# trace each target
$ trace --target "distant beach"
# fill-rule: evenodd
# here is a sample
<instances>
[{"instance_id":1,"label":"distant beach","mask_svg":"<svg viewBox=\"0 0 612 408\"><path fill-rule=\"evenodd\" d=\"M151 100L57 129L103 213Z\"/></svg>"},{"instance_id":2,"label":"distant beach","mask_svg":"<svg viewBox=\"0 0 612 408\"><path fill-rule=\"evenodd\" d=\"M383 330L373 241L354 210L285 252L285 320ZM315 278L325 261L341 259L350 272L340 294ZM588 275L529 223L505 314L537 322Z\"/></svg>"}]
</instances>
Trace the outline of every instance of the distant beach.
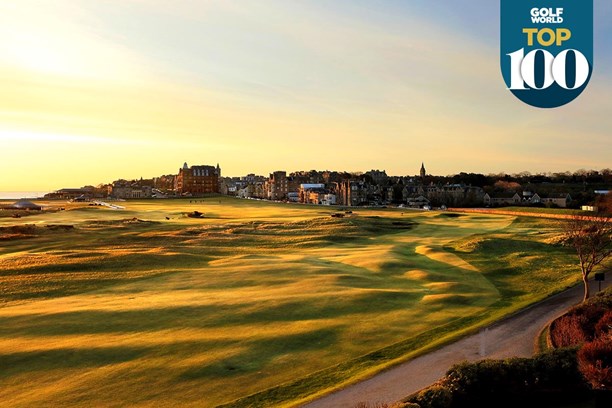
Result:
<instances>
[{"instance_id":1,"label":"distant beach","mask_svg":"<svg viewBox=\"0 0 612 408\"><path fill-rule=\"evenodd\" d=\"M23 198L31 198L29 199L38 198L42 198L49 191L19 191L15 192L7 191L9 192L0 191L0 199L15 199L15 200Z\"/></svg>"}]
</instances>

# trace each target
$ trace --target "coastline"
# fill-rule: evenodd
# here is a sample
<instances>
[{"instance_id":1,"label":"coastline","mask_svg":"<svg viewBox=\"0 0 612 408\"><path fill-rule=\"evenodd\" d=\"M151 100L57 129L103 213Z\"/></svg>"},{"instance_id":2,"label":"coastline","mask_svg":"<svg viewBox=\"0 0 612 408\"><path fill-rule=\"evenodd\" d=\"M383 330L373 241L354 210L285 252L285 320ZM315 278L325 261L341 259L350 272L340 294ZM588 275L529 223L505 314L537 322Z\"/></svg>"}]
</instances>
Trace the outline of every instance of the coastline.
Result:
<instances>
[{"instance_id":1,"label":"coastline","mask_svg":"<svg viewBox=\"0 0 612 408\"><path fill-rule=\"evenodd\" d=\"M0 200L8 200L31 199L40 199L50 191L0 191Z\"/></svg>"}]
</instances>

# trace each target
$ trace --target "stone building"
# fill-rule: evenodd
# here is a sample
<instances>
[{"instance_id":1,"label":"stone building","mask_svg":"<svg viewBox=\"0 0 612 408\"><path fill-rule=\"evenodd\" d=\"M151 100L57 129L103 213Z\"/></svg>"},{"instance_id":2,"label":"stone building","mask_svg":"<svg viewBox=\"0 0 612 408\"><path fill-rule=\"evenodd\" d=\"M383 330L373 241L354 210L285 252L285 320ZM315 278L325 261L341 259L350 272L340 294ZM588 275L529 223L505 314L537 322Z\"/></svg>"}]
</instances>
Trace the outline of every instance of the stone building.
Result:
<instances>
[{"instance_id":1,"label":"stone building","mask_svg":"<svg viewBox=\"0 0 612 408\"><path fill-rule=\"evenodd\" d=\"M554 206L562 208L566 208L571 201L571 197L568 193L550 194L541 194L536 193L530 198L529 203L532 204L544 204L548 206Z\"/></svg>"},{"instance_id":2,"label":"stone building","mask_svg":"<svg viewBox=\"0 0 612 408\"><path fill-rule=\"evenodd\" d=\"M419 188L419 193L427 198L435 205L458 206L466 206L481 205L483 202L485 193L483 189L479 187L467 186L463 184L450 184L436 185L432 184L423 188Z\"/></svg>"},{"instance_id":3,"label":"stone building","mask_svg":"<svg viewBox=\"0 0 612 408\"><path fill-rule=\"evenodd\" d=\"M163 175L153 179L153 187L159 190L166 191L170 191L174 190L176 183L176 175Z\"/></svg>"},{"instance_id":4,"label":"stone building","mask_svg":"<svg viewBox=\"0 0 612 408\"><path fill-rule=\"evenodd\" d=\"M368 202L368 186L366 182L362 180L344 180L338 187L337 201L339 205L351 206L366 205Z\"/></svg>"},{"instance_id":5,"label":"stone building","mask_svg":"<svg viewBox=\"0 0 612 408\"><path fill-rule=\"evenodd\" d=\"M484 196L483 201L485 205L489 206L512 205L520 205L522 202L521 196L515 192L504 192L502 193L494 194L494 195L487 193Z\"/></svg>"},{"instance_id":6,"label":"stone building","mask_svg":"<svg viewBox=\"0 0 612 408\"><path fill-rule=\"evenodd\" d=\"M242 188L237 191L237 196L240 198L250 198L263 199L265 196L265 182L260 182L259 181L248 184Z\"/></svg>"},{"instance_id":7,"label":"stone building","mask_svg":"<svg viewBox=\"0 0 612 408\"><path fill-rule=\"evenodd\" d=\"M371 170L367 172L366 171L365 175L369 176L375 184L380 185L384 185L387 181L389 178L385 170L379 171L381 170Z\"/></svg>"},{"instance_id":8,"label":"stone building","mask_svg":"<svg viewBox=\"0 0 612 408\"><path fill-rule=\"evenodd\" d=\"M308 183L306 184L301 184L298 191L298 201L302 203L321 204L321 200L324 194L327 194L328 192L325 188L325 184L319 183Z\"/></svg>"},{"instance_id":9,"label":"stone building","mask_svg":"<svg viewBox=\"0 0 612 408\"><path fill-rule=\"evenodd\" d=\"M136 199L151 198L153 195L153 187L147 183L143 183L140 181L135 180L129 181L121 179L113 182L110 191L110 197L120 199Z\"/></svg>"},{"instance_id":10,"label":"stone building","mask_svg":"<svg viewBox=\"0 0 612 408\"><path fill-rule=\"evenodd\" d=\"M216 167L209 165L198 165L189 167L185 162L176 178L176 190L178 194L192 196L201 196L206 194L219 193L219 179L221 175L221 170L218 163Z\"/></svg>"},{"instance_id":11,"label":"stone building","mask_svg":"<svg viewBox=\"0 0 612 408\"><path fill-rule=\"evenodd\" d=\"M270 200L286 200L288 192L288 182L287 175L285 171L276 171L270 174L269 178L266 182L265 186L266 192L266 198Z\"/></svg>"}]
</instances>

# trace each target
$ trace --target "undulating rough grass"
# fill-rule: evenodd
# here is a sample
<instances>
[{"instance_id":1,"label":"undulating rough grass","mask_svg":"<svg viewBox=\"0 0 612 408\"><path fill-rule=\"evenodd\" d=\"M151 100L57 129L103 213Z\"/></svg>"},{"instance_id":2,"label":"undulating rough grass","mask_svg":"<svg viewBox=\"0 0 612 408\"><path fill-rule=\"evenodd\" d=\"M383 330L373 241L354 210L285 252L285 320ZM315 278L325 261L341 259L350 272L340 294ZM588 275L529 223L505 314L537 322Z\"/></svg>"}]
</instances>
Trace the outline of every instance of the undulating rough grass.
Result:
<instances>
[{"instance_id":1,"label":"undulating rough grass","mask_svg":"<svg viewBox=\"0 0 612 408\"><path fill-rule=\"evenodd\" d=\"M406 212L390 209L355 209L343 218L329 217L339 209L212 197L196 203L183 200L124 202L125 211L77 204L50 203L46 211L19 219L0 217L0 291L0 404L6 406L220 406L289 406L393 364L570 285L579 279L571 253L551 243L559 232L554 221L495 215ZM201 220L185 216L196 209L205 215Z\"/></svg>"}]
</instances>

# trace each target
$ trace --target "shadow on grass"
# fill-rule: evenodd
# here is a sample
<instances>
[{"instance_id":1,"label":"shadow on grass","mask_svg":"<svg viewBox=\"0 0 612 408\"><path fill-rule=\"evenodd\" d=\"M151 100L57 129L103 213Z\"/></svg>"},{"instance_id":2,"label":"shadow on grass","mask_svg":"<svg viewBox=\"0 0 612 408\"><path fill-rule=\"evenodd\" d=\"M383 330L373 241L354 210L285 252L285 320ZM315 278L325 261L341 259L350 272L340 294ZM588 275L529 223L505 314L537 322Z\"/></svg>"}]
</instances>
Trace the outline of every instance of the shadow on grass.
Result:
<instances>
[{"instance_id":1,"label":"shadow on grass","mask_svg":"<svg viewBox=\"0 0 612 408\"><path fill-rule=\"evenodd\" d=\"M446 250L455 254L480 269L485 277L492 282L502 295L502 299L510 299L530 295L537 291L545 292L560 279L567 279L567 272L576 266L571 251L566 248L532 240L499 238L485 238L477 243L471 252L456 251L453 247L445 247Z\"/></svg>"},{"instance_id":2,"label":"shadow on grass","mask_svg":"<svg viewBox=\"0 0 612 408\"><path fill-rule=\"evenodd\" d=\"M326 349L336 343L338 335L336 329L327 328L304 333L281 336L277 336L272 339L260 340L243 344L248 347L247 351L201 367L194 367L187 370L179 376L177 380L193 380L207 378L229 377L262 370L276 359L284 355L297 353L305 351Z\"/></svg>"},{"instance_id":3,"label":"shadow on grass","mask_svg":"<svg viewBox=\"0 0 612 408\"><path fill-rule=\"evenodd\" d=\"M20 352L0 354L0 377L8 377L29 372L88 367L98 367L130 361L141 357L151 350L151 348L138 347L127 347L84 348L64 348L42 351Z\"/></svg>"},{"instance_id":4,"label":"shadow on grass","mask_svg":"<svg viewBox=\"0 0 612 408\"><path fill-rule=\"evenodd\" d=\"M308 302L294 301L281 303L271 302L250 302L237 305L213 305L185 306L153 309L109 311L92 310L50 314L11 316L0 317L0 336L20 335L35 336L110 333L130 333L152 331L173 328L200 328L221 327L306 320L329 319L345 316L375 313L383 313L408 308L423 296L417 291L370 291L346 297L321 296Z\"/></svg>"},{"instance_id":5,"label":"shadow on grass","mask_svg":"<svg viewBox=\"0 0 612 408\"><path fill-rule=\"evenodd\" d=\"M289 401L294 401L312 394L316 391L326 388L333 384L339 384L370 368L379 366L390 362L440 338L457 329L467 327L484 318L484 315L476 316L462 317L445 325L419 334L409 339L391 345L349 361L330 367L295 380L218 406L225 408L281 406Z\"/></svg>"},{"instance_id":6,"label":"shadow on grass","mask_svg":"<svg viewBox=\"0 0 612 408\"><path fill-rule=\"evenodd\" d=\"M10 275L33 274L39 275L56 273L57 272L89 272L120 271L124 272L154 270L162 271L168 269L199 267L205 266L212 258L207 256L188 254L161 254L141 253L135 252L117 255L115 254L105 254L94 261L90 260L84 261L74 261L74 255L62 255L60 258L70 262L39 264L34 264L30 266L21 266L18 268L5 267L2 272L4 276Z\"/></svg>"}]
</instances>

